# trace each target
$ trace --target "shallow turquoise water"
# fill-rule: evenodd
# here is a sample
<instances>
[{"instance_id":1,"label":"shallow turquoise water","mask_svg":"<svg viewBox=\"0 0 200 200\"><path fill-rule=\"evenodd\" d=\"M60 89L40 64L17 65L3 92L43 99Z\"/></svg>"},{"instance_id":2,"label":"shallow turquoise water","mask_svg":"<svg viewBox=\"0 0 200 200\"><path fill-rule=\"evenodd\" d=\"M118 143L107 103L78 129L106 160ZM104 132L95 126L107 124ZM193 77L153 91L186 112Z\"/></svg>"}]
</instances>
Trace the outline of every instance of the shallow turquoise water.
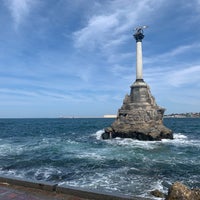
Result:
<instances>
[{"instance_id":1,"label":"shallow turquoise water","mask_svg":"<svg viewBox=\"0 0 200 200\"><path fill-rule=\"evenodd\" d=\"M103 191L117 191L117 193L148 197L150 191L156 188L164 191L167 189L165 186L175 181L180 181L191 187L200 187L200 119L191 119L165 119L164 123L175 132L175 140L163 140L160 142L152 142L140 141L129 139L116 139L104 141L100 139L103 128L110 125L113 121L112 119L0 119L0 174L7 175L35 180L42 180L47 181L90 189L97 189Z\"/></svg>"}]
</instances>

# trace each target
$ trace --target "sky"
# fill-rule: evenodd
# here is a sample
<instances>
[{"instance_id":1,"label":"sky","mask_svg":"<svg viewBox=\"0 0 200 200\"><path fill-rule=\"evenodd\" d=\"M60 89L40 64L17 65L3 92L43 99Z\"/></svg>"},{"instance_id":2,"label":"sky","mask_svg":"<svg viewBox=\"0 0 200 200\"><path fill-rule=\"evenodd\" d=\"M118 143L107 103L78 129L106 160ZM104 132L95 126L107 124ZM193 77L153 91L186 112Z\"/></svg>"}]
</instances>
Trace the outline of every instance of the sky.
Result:
<instances>
[{"instance_id":1,"label":"sky","mask_svg":"<svg viewBox=\"0 0 200 200\"><path fill-rule=\"evenodd\" d=\"M176 0L72 0L0 0L0 117L5 118L66 117L100 117L106 114L116 114L122 103L125 95L130 93L130 87L136 79L136 43L133 37L135 27L142 25L150 26L144 30L143 49L143 75L145 82L151 87L151 92L159 106L166 108L165 114L188 112L200 112L200 0Z\"/></svg>"}]
</instances>

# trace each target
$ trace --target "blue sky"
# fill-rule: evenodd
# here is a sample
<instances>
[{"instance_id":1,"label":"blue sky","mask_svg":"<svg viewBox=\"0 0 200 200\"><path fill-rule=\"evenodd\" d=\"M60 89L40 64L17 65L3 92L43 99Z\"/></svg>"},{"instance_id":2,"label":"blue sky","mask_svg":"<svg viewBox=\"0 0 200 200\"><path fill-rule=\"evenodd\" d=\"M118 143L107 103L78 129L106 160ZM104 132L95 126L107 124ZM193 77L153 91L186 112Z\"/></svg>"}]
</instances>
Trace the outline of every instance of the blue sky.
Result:
<instances>
[{"instance_id":1,"label":"blue sky","mask_svg":"<svg viewBox=\"0 0 200 200\"><path fill-rule=\"evenodd\" d=\"M0 117L48 117L71 116L81 117L100 116L107 114L116 114L121 105L125 95L130 92L130 86L135 80L136 52L135 42L133 38L133 29L139 25L146 25L150 27L144 31L145 37L143 41L143 64L144 80L150 85L152 94L156 99L157 104L166 108L166 113L195 112L200 112L200 0L176 0L81 0L0 0L0 22L1 26L0 35Z\"/></svg>"}]
</instances>

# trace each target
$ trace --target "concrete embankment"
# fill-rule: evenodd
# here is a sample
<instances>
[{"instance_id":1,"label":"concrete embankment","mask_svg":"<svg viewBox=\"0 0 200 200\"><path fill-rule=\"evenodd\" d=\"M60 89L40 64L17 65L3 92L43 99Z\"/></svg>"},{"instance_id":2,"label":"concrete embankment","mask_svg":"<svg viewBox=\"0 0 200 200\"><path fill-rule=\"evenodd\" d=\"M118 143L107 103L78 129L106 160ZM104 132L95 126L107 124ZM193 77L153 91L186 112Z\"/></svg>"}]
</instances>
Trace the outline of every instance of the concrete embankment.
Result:
<instances>
[{"instance_id":1,"label":"concrete embankment","mask_svg":"<svg viewBox=\"0 0 200 200\"><path fill-rule=\"evenodd\" d=\"M68 197L70 196L77 197L81 200L89 199L98 200L121 200L125 199L130 200L151 200L146 198L134 197L125 195L101 192L93 190L86 190L78 188L67 186L60 186L57 184L46 182L36 182L25 179L22 179L5 176L1 176L0 179L0 188L4 186L8 186L7 187L16 189L31 193L31 188L36 194L38 190L38 193L43 192L43 195L50 196L54 196L53 200L54 199L69 199Z\"/></svg>"}]
</instances>

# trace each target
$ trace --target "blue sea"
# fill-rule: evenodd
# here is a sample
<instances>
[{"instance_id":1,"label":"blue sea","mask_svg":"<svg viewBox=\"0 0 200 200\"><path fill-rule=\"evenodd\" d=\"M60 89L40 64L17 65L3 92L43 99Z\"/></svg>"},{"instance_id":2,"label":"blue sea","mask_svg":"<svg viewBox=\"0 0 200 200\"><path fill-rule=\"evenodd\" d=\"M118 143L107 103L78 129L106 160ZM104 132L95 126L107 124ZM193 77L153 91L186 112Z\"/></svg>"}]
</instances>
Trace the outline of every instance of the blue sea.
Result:
<instances>
[{"instance_id":1,"label":"blue sea","mask_svg":"<svg viewBox=\"0 0 200 200\"><path fill-rule=\"evenodd\" d=\"M78 119L0 119L0 175L6 175L34 180L46 181L63 185L72 186L89 189L143 197L150 197L150 191L156 189L166 191L168 186L176 181L180 181L190 187L200 187L200 118L185 118L181 119L169 118L164 119L164 124L174 131L174 140L150 141L140 141L129 139L122 139L118 138L110 140L102 140L100 136L104 128L110 125L115 119L85 119Z\"/></svg>"}]
</instances>

